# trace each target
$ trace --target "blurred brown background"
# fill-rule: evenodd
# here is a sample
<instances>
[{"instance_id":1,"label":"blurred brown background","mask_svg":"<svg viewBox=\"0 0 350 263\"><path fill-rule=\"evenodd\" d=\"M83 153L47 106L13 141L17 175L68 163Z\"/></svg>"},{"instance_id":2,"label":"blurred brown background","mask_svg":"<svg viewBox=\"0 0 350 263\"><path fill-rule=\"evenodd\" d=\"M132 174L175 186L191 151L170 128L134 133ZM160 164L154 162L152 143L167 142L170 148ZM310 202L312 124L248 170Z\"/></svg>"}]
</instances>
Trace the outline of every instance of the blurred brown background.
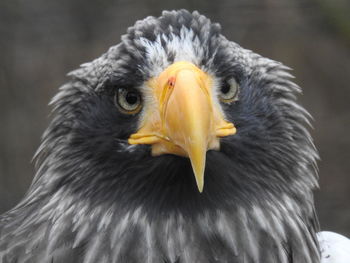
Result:
<instances>
[{"instance_id":1,"label":"blurred brown background","mask_svg":"<svg viewBox=\"0 0 350 263\"><path fill-rule=\"evenodd\" d=\"M316 193L316 201L322 229L336 231L350 236L350 38L350 0L201 0L152 0L148 1L136 0L101 0L97 1L75 0L31 0L0 0L0 214L12 207L22 198L34 175L33 165L29 162L40 142L40 137L49 121L48 115L51 109L46 105L52 96L57 92L57 88L67 80L66 73L78 67L81 63L92 60L107 50L109 46L118 43L121 35L137 20L150 15L159 16L163 9L176 9L183 8L199 11L222 25L224 34L230 39L245 47L272 59L280 61L293 68L296 81L305 90L300 100L315 118L312 134L322 159L319 163L321 190Z\"/></svg>"}]
</instances>

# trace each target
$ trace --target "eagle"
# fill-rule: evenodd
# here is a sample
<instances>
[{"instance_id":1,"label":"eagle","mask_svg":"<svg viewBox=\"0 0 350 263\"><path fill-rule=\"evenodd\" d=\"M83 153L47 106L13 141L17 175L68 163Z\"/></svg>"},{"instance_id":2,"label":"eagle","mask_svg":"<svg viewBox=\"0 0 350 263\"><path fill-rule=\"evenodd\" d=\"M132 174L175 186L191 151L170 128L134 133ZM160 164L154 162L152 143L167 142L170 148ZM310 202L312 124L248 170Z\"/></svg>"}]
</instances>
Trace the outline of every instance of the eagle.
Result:
<instances>
[{"instance_id":1,"label":"eagle","mask_svg":"<svg viewBox=\"0 0 350 263\"><path fill-rule=\"evenodd\" d=\"M288 67L244 48L222 36L220 26L197 12L179 11L164 11L160 17L148 17L129 28L119 44L110 48L104 55L68 74L71 78L51 101L53 109L52 118L36 154L36 174L27 194L18 205L0 217L0 262L7 263L41 262L124 263L259 263L317 263L321 261L321 249L318 235L319 227L314 205L313 190L318 187L317 164L318 155L308 130L311 118L307 111L296 102L301 90L291 79Z\"/></svg>"}]
</instances>

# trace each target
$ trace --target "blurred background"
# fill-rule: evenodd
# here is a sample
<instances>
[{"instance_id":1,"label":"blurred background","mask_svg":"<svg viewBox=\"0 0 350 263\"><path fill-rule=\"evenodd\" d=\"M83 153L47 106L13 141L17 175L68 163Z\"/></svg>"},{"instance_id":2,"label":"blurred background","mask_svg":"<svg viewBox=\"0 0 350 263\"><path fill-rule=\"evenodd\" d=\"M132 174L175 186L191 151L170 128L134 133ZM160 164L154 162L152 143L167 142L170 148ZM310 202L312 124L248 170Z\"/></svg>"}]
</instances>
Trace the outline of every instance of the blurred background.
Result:
<instances>
[{"instance_id":1,"label":"blurred background","mask_svg":"<svg viewBox=\"0 0 350 263\"><path fill-rule=\"evenodd\" d=\"M31 158L39 145L41 135L48 124L50 109L47 105L50 99L57 91L58 87L67 81L66 73L78 67L82 63L92 60L107 50L110 46L118 43L122 34L137 20L150 15L159 16L164 9L178 9L183 8L199 11L222 25L224 35L229 39L264 56L280 61L294 69L295 81L304 89L300 101L314 117L314 129L311 131L321 157L319 164L321 189L316 192L316 203L322 229L336 231L350 236L350 70L350 1L346 0L176 0L101 0L97 1L75 0L31 0L0 0L0 213L12 208L25 193L34 175L34 170Z\"/></svg>"}]
</instances>

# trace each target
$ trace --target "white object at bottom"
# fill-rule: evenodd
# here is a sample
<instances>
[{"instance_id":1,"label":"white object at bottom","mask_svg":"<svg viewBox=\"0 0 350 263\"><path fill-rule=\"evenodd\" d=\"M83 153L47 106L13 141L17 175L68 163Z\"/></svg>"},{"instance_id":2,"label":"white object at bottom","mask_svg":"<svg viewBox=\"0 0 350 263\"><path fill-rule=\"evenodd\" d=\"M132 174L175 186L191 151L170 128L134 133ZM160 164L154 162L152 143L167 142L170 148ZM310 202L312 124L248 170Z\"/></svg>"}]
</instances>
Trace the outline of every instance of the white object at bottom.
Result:
<instances>
[{"instance_id":1,"label":"white object at bottom","mask_svg":"<svg viewBox=\"0 0 350 263\"><path fill-rule=\"evenodd\" d=\"M320 245L321 255L321 263L350 263L350 239L347 238L339 234L332 232L325 231L317 233L318 240Z\"/></svg>"}]
</instances>

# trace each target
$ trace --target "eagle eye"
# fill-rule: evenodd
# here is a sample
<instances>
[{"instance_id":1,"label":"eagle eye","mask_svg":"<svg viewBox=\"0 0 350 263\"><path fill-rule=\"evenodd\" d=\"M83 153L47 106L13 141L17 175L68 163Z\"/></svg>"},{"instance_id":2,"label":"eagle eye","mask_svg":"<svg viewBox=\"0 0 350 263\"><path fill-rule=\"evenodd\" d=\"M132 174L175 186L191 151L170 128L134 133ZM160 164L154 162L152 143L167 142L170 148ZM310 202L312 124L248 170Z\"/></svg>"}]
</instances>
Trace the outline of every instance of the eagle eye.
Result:
<instances>
[{"instance_id":1,"label":"eagle eye","mask_svg":"<svg viewBox=\"0 0 350 263\"><path fill-rule=\"evenodd\" d=\"M225 103L229 103L237 100L238 98L239 86L235 79L233 78L228 81L224 81L220 88L219 93L219 97L221 101Z\"/></svg>"},{"instance_id":2,"label":"eagle eye","mask_svg":"<svg viewBox=\"0 0 350 263\"><path fill-rule=\"evenodd\" d=\"M114 102L118 109L124 113L129 114L135 114L139 112L142 107L142 102L140 93L134 89L128 88L118 88L114 98Z\"/></svg>"}]
</instances>

